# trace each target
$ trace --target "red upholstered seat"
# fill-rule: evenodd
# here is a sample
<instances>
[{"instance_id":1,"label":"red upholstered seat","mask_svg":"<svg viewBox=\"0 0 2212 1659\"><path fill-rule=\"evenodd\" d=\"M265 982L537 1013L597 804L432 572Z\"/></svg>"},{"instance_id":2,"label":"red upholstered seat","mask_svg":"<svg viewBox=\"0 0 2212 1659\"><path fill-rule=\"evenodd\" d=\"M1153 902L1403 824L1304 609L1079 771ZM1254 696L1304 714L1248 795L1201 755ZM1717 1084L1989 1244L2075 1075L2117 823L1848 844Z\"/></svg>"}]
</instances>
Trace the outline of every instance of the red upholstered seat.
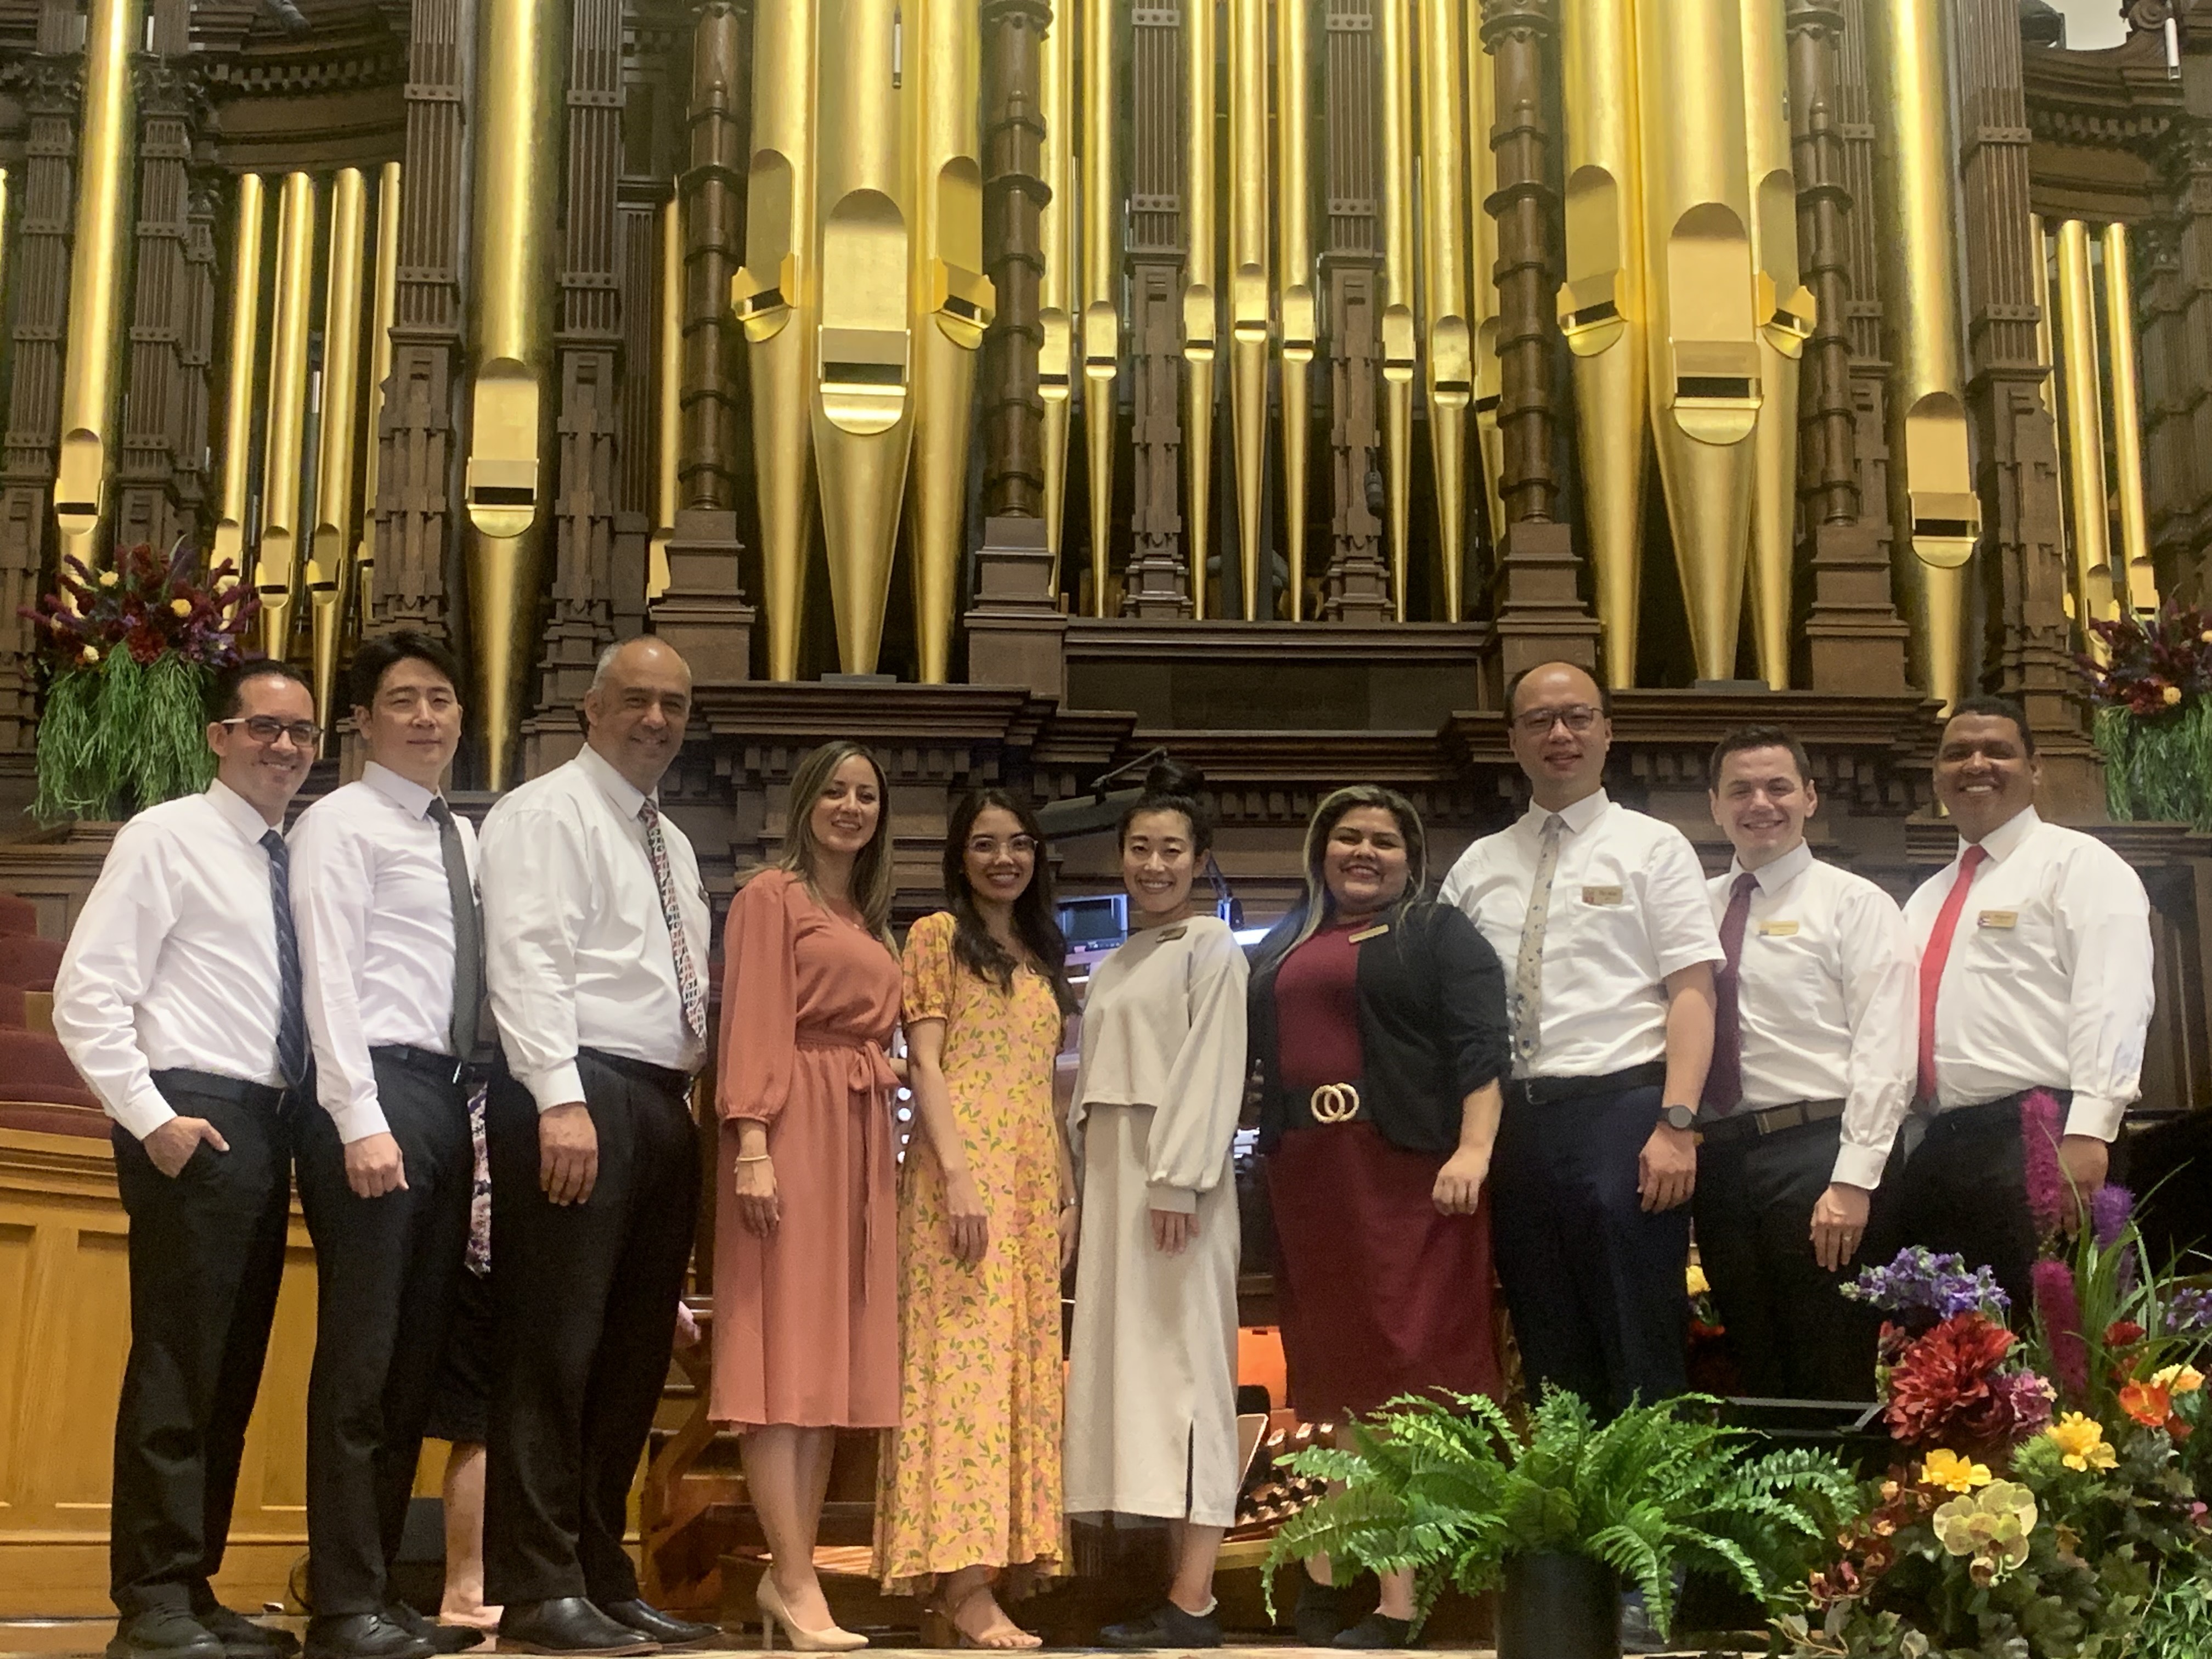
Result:
<instances>
[{"instance_id":1,"label":"red upholstered seat","mask_svg":"<svg viewBox=\"0 0 2212 1659\"><path fill-rule=\"evenodd\" d=\"M24 993L21 988L0 981L0 1028L15 1029L27 1029Z\"/></svg>"},{"instance_id":2,"label":"red upholstered seat","mask_svg":"<svg viewBox=\"0 0 2212 1659\"><path fill-rule=\"evenodd\" d=\"M18 1030L0 1029L0 1098L7 1102L98 1109L98 1103L69 1059L59 1041L50 1036Z\"/></svg>"},{"instance_id":3,"label":"red upholstered seat","mask_svg":"<svg viewBox=\"0 0 2212 1659\"><path fill-rule=\"evenodd\" d=\"M0 893L0 935L36 936L38 932L36 908L29 901L14 894Z\"/></svg>"},{"instance_id":4,"label":"red upholstered seat","mask_svg":"<svg viewBox=\"0 0 2212 1659\"><path fill-rule=\"evenodd\" d=\"M65 949L61 942L33 937L0 936L0 981L27 990L51 990Z\"/></svg>"}]
</instances>

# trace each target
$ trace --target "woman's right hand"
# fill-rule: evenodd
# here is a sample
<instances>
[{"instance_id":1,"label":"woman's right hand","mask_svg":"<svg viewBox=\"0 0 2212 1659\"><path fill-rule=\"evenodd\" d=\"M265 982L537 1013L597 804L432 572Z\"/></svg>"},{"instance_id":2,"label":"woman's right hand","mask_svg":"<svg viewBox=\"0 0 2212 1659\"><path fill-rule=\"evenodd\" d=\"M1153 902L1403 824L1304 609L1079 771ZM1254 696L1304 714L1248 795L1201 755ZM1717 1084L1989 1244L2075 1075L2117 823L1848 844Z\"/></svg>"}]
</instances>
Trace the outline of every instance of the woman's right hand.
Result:
<instances>
[{"instance_id":1,"label":"woman's right hand","mask_svg":"<svg viewBox=\"0 0 2212 1659\"><path fill-rule=\"evenodd\" d=\"M965 1267L981 1263L988 1249L988 1221L981 1194L972 1176L964 1170L945 1176L945 1197L951 1249L957 1261Z\"/></svg>"},{"instance_id":2,"label":"woman's right hand","mask_svg":"<svg viewBox=\"0 0 2212 1659\"><path fill-rule=\"evenodd\" d=\"M755 1158L739 1160L735 1166L734 1192L739 1218L746 1229L764 1240L774 1235L780 1219L780 1195L772 1161L766 1154Z\"/></svg>"}]
</instances>

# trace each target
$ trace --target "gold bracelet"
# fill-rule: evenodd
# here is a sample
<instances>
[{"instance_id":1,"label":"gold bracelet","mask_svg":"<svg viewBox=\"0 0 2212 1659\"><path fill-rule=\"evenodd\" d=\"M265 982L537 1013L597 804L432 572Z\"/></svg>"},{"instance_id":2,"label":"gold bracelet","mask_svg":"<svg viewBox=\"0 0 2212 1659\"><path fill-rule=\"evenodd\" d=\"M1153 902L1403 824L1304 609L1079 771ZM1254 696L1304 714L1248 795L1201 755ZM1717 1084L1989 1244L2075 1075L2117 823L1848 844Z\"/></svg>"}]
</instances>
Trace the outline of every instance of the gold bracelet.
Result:
<instances>
[{"instance_id":1,"label":"gold bracelet","mask_svg":"<svg viewBox=\"0 0 2212 1659\"><path fill-rule=\"evenodd\" d=\"M764 1152L757 1155L738 1155L734 1161L738 1164L748 1164L770 1161L771 1154Z\"/></svg>"}]
</instances>

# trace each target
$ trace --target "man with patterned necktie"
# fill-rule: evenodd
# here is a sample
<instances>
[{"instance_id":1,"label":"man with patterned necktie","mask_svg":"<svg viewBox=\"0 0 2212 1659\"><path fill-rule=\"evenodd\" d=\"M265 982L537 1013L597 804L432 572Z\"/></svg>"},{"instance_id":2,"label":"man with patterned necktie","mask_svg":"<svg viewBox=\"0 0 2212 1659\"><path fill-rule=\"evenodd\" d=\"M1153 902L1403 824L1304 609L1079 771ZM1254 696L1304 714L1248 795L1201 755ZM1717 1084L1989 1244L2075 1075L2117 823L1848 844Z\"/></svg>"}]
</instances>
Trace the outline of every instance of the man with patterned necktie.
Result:
<instances>
[{"instance_id":1,"label":"man with patterned necktie","mask_svg":"<svg viewBox=\"0 0 2212 1659\"><path fill-rule=\"evenodd\" d=\"M1814 858L1804 831L1820 801L1802 745L1783 728L1751 726L1723 737L1709 762L1711 811L1735 850L1730 869L1709 884L1725 960L1717 973L1715 1054L1704 1092L1695 1218L1697 1243L1745 1395L1849 1401L1872 1399L1877 1319L1839 1294L1840 1279L1867 1233L1870 1202L1911 1101L1914 1072L1916 957L1897 902L1867 879Z\"/></svg>"},{"instance_id":2,"label":"man with patterned necktie","mask_svg":"<svg viewBox=\"0 0 2212 1659\"><path fill-rule=\"evenodd\" d=\"M690 706L690 671L665 642L641 636L604 653L583 703L588 746L574 760L508 793L486 818L481 847L488 987L511 1078L495 1082L486 1115L492 1178L492 1279L499 1352L491 1392L485 1526L486 1601L502 1603L501 1649L559 1654L630 1654L705 1641L714 1628L674 1619L644 1602L623 1543L626 1499L666 1377L694 1226L700 1176L689 1090L704 1054L710 911L690 840L661 811L656 788L681 748Z\"/></svg>"},{"instance_id":3,"label":"man with patterned necktie","mask_svg":"<svg viewBox=\"0 0 2212 1659\"><path fill-rule=\"evenodd\" d=\"M1439 896L1467 911L1508 965L1515 1060L1492 1165L1494 1255L1529 1380L1573 1389L1601 1416L1679 1394L1686 1386L1686 1299L1684 1288L1698 1152L1692 1128L1712 1047L1714 966L1723 956L1696 854L1679 830L1610 801L1601 784L1611 734L1607 694L1583 669L1552 662L1522 673L1508 689L1508 730L1514 755L1531 782L1533 805L1514 826L1475 842L1452 868Z\"/></svg>"},{"instance_id":4,"label":"man with patterned necktie","mask_svg":"<svg viewBox=\"0 0 2212 1659\"><path fill-rule=\"evenodd\" d=\"M317 1255L318 1328L307 1413L308 1659L422 1659L477 1644L479 1632L430 1625L394 1594L390 1579L414 1482L431 1389L447 1338L468 1233L475 1168L467 1107L477 1073L483 973L471 824L453 811L440 789L462 733L459 665L441 644L405 630L364 641L350 665L355 726L370 756L360 781L339 787L303 813L291 836L292 884L321 1109L303 1113L298 1156L301 1200Z\"/></svg>"},{"instance_id":5,"label":"man with patterned necktie","mask_svg":"<svg viewBox=\"0 0 2212 1659\"><path fill-rule=\"evenodd\" d=\"M284 1262L295 1117L309 1105L311 1062L282 823L320 744L311 690L295 668L258 659L222 672L211 690L206 739L218 763L207 792L147 808L122 826L74 929L55 982L54 1028L112 1119L118 1185L130 1222L131 1346L117 1416L110 1529L112 1594L121 1617L109 1659L271 1659L297 1644L220 1605L210 1586L222 1563L246 1427L255 1401Z\"/></svg>"},{"instance_id":6,"label":"man with patterned necktie","mask_svg":"<svg viewBox=\"0 0 2212 1659\"><path fill-rule=\"evenodd\" d=\"M1990 1266L2025 1318L2039 1231L2027 1191L2028 1136L2067 1218L2106 1182L2111 1143L2137 1089L2155 990L2148 901L2142 882L2118 854L2092 836L2041 820L2033 805L2040 769L2022 710L2007 699L1978 696L1958 702L1945 726L1935 762L1934 788L1960 836L1958 856L1910 896L1904 915L1920 952L1917 1110L1928 1115L1927 1132L1899 1176L1897 1227L1903 1240Z\"/></svg>"}]
</instances>

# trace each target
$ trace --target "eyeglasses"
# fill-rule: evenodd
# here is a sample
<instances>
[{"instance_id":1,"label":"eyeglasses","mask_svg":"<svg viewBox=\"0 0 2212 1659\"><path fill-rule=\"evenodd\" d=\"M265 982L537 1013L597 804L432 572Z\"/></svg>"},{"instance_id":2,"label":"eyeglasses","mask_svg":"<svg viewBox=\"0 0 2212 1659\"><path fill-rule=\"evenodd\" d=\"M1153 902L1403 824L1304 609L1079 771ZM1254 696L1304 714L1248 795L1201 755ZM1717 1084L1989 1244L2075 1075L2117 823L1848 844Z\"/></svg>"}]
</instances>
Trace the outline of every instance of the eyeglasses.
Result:
<instances>
[{"instance_id":1,"label":"eyeglasses","mask_svg":"<svg viewBox=\"0 0 2212 1659\"><path fill-rule=\"evenodd\" d=\"M318 748L323 734L320 726L313 721L284 722L270 716L258 715L248 717L234 717L216 722L224 726L234 728L242 726L254 741L265 745L273 745L281 736L289 737L295 747L304 750Z\"/></svg>"},{"instance_id":2,"label":"eyeglasses","mask_svg":"<svg viewBox=\"0 0 2212 1659\"><path fill-rule=\"evenodd\" d=\"M1514 717L1511 723L1517 731L1528 737L1542 737L1548 734L1555 724L1564 724L1571 733L1579 735L1589 732L1600 716L1601 710L1585 705L1574 705L1558 708L1530 710Z\"/></svg>"},{"instance_id":3,"label":"eyeglasses","mask_svg":"<svg viewBox=\"0 0 2212 1659\"><path fill-rule=\"evenodd\" d=\"M1034 855L1038 848L1036 840L1026 835L1018 835L1003 841L982 836L970 838L965 845L969 855L984 859L996 858L1005 853L1018 858Z\"/></svg>"}]
</instances>

